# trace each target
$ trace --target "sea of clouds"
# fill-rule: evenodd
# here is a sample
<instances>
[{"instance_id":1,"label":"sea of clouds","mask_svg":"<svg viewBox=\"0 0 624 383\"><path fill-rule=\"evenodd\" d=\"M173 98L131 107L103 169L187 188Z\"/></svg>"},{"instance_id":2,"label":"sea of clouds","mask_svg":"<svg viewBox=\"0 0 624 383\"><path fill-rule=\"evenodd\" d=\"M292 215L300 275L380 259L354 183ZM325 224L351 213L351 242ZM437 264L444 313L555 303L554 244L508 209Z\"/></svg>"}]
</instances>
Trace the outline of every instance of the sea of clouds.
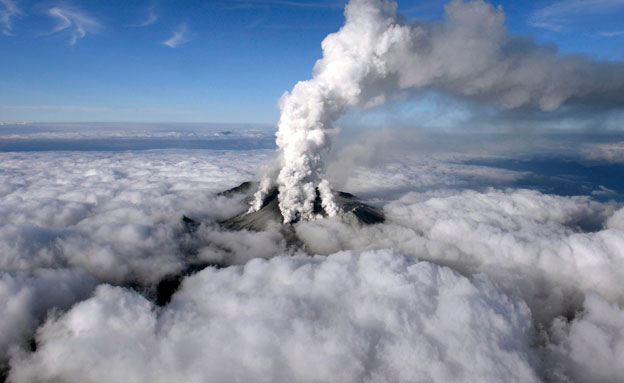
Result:
<instances>
[{"instance_id":1,"label":"sea of clouds","mask_svg":"<svg viewBox=\"0 0 624 383\"><path fill-rule=\"evenodd\" d=\"M463 151L442 149L449 139L418 137L408 143L404 132L387 132L344 141L334 149L328 171L332 183L384 210L387 221L381 225L355 226L333 218L297 223L294 228L304 246L291 247L277 225L264 232L229 232L217 223L248 209L241 196L221 196L217 193L258 177L258 166L276 161L274 149L222 150L65 151L0 152L0 359L9 382L54 381L190 381L519 381L619 382L623 380L624 336L624 207L618 198L597 201L591 194L604 185L580 186L578 195L558 195L517 186L535 173L482 164L476 160L499 158L525 160L527 151L512 152L501 144L485 153L466 144ZM157 302L155 288L162 280L200 270L185 277L168 303ZM605 143L571 146L579 161L596 161ZM202 223L191 231L182 221L183 214ZM617 164L617 157L605 156L600 164Z\"/></svg>"}]
</instances>

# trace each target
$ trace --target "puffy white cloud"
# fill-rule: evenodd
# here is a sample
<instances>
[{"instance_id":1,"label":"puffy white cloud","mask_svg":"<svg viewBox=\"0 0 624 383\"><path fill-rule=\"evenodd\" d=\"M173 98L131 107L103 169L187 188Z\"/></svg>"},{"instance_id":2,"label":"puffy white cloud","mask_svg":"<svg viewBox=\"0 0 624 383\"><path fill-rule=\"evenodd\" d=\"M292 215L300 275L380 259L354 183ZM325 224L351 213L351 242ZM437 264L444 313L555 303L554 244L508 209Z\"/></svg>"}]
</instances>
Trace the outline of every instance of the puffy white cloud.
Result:
<instances>
[{"instance_id":1,"label":"puffy white cloud","mask_svg":"<svg viewBox=\"0 0 624 383\"><path fill-rule=\"evenodd\" d=\"M559 197L528 190L491 191L484 193L473 191L438 191L410 194L385 206L386 224L363 227L355 227L330 219L298 223L295 229L310 251L327 254L343 249L394 248L422 259L449 266L468 275L485 272L509 291L522 297L527 301L538 321L548 323L556 316L580 305L585 291L592 290L598 291L613 302L624 300L620 282L624 276L624 235L617 229L600 230L613 211L613 205L597 203L586 197ZM590 229L596 232L584 232Z\"/></svg>"},{"instance_id":2,"label":"puffy white cloud","mask_svg":"<svg viewBox=\"0 0 624 383\"><path fill-rule=\"evenodd\" d=\"M607 221L607 227L614 229L619 229L620 231L624 231L624 208L622 208L614 213Z\"/></svg>"},{"instance_id":3,"label":"puffy white cloud","mask_svg":"<svg viewBox=\"0 0 624 383\"><path fill-rule=\"evenodd\" d=\"M577 382L622 382L624 378L624 366L621 362L624 358L624 309L620 306L607 302L596 294L588 294L583 305L583 310L578 317L569 322L564 318L559 318L553 323L551 331L552 343L547 346L552 365L548 373L556 379L561 380L569 378Z\"/></svg>"},{"instance_id":4,"label":"puffy white cloud","mask_svg":"<svg viewBox=\"0 0 624 383\"><path fill-rule=\"evenodd\" d=\"M49 309L67 309L75 302L88 297L98 280L118 284L153 285L167 275L178 273L194 262L242 262L259 255L270 257L285 247L267 233L248 233L248 241L228 239L232 234L219 235L220 231L214 222L241 212L244 208L238 198L215 197L216 193L254 177L255 165L271 157L270 151L242 152L238 153L203 151L187 153L170 151L132 153L78 152L1 153L0 177L0 299L3 309L0 315L0 363L5 363L11 349L26 347L39 321L45 318ZM193 240L184 234L181 219L185 213L205 222ZM275 242L274 248L263 246Z\"/></svg>"},{"instance_id":5,"label":"puffy white cloud","mask_svg":"<svg viewBox=\"0 0 624 383\"><path fill-rule=\"evenodd\" d=\"M82 267L102 280L114 283L153 283L168 274L180 271L189 260L179 247L184 236L181 220L183 214L188 214L209 224L243 211L239 200L215 196L216 192L224 190L254 177L255 164L271 157L269 151L235 153L229 152L199 152L184 154L173 151L167 154L162 152L130 153L1 153L2 160L0 213L4 219L0 229L0 266L5 270L27 270L39 267ZM217 227L203 227L201 245Z\"/></svg>"},{"instance_id":6,"label":"puffy white cloud","mask_svg":"<svg viewBox=\"0 0 624 383\"><path fill-rule=\"evenodd\" d=\"M47 322L37 333L38 348L36 353L14 362L9 380L15 382L38 380L91 381L277 381L502 381L538 381L533 364L535 360L529 345L531 338L531 314L523 301L507 296L484 276L471 282L450 269L415 260L392 251L375 251L362 253L344 252L325 257L276 257L267 261L256 259L246 264L219 270L210 268L186 279L170 304L159 312L145 299L133 292L108 286L99 286L93 298L76 305L67 314Z\"/></svg>"},{"instance_id":7,"label":"puffy white cloud","mask_svg":"<svg viewBox=\"0 0 624 383\"><path fill-rule=\"evenodd\" d=\"M280 230L281 228L276 224L261 232L245 231L236 232L226 231L218 231L203 226L199 228L197 235L204 239L203 245L198 250L197 259L202 262L210 264L228 265L231 264L243 264L254 258L262 258L267 259L288 251L286 238Z\"/></svg>"},{"instance_id":8,"label":"puffy white cloud","mask_svg":"<svg viewBox=\"0 0 624 383\"><path fill-rule=\"evenodd\" d=\"M96 286L96 280L83 271L75 269L37 269L31 274L22 272L14 273L0 272L0 305L3 309L0 313L0 366L6 362L11 353L17 352L28 347L28 342L35 329L46 316L51 309L67 309L74 303L88 297Z\"/></svg>"}]
</instances>

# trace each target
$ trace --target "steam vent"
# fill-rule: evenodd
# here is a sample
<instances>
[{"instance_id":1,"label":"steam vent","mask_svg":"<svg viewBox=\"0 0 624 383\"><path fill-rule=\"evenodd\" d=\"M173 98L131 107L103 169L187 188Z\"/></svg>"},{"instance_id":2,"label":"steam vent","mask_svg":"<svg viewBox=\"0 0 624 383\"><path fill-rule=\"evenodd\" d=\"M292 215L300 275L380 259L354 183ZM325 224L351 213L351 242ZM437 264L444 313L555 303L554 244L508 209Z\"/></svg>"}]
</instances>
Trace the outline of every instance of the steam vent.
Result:
<instances>
[{"instance_id":1,"label":"steam vent","mask_svg":"<svg viewBox=\"0 0 624 383\"><path fill-rule=\"evenodd\" d=\"M261 231L265 230L270 223L282 223L284 220L279 208L278 189L274 187L264 200L261 209L252 213L244 213L224 221L220 224L224 227L231 230L244 230ZM338 191L334 191L335 201L341 211L340 218L344 221L350 223L369 224L382 223L385 219L382 212L378 209L365 204L357 199L354 195L347 193ZM223 192L219 195L228 196L232 196L239 193L246 195L245 201L249 202L253 199L253 195L258 188L258 183L254 182L245 182L238 186ZM327 215L322 206L318 190L317 195L314 205L314 214L326 217Z\"/></svg>"}]
</instances>

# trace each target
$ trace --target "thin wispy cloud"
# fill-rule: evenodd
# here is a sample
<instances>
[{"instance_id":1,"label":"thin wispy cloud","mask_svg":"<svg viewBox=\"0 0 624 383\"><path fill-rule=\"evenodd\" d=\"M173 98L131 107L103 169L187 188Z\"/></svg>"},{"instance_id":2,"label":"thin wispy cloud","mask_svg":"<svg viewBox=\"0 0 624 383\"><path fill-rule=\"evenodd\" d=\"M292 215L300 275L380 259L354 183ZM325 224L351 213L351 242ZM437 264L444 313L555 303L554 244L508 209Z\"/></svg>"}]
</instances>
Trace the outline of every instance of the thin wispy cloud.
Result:
<instances>
[{"instance_id":1,"label":"thin wispy cloud","mask_svg":"<svg viewBox=\"0 0 624 383\"><path fill-rule=\"evenodd\" d=\"M255 1L242 1L249 3L257 3L266 5L283 6L287 6L303 8L342 8L347 3L344 1L303 1L281 0L257 0Z\"/></svg>"},{"instance_id":2,"label":"thin wispy cloud","mask_svg":"<svg viewBox=\"0 0 624 383\"><path fill-rule=\"evenodd\" d=\"M220 7L228 9L240 9L264 7L284 7L307 8L343 8L347 1L305 1L283 0L229 0L231 1L221 2L218 3Z\"/></svg>"},{"instance_id":3,"label":"thin wispy cloud","mask_svg":"<svg viewBox=\"0 0 624 383\"><path fill-rule=\"evenodd\" d=\"M334 27L333 25L325 24L266 24L261 26L266 29L285 30L328 30Z\"/></svg>"},{"instance_id":4,"label":"thin wispy cloud","mask_svg":"<svg viewBox=\"0 0 624 383\"><path fill-rule=\"evenodd\" d=\"M599 35L606 37L613 37L620 36L624 36L624 30L619 30L617 31L608 31L600 32Z\"/></svg>"},{"instance_id":5,"label":"thin wispy cloud","mask_svg":"<svg viewBox=\"0 0 624 383\"><path fill-rule=\"evenodd\" d=\"M48 15L56 19L57 19L57 26L48 34L56 34L66 31L71 35L69 43L73 46L80 39L85 37L89 33L93 33L98 32L101 28L101 24L94 18L84 11L74 8L59 6L48 9Z\"/></svg>"},{"instance_id":6,"label":"thin wispy cloud","mask_svg":"<svg viewBox=\"0 0 624 383\"><path fill-rule=\"evenodd\" d=\"M135 24L131 25L133 27L145 27L153 24L157 22L160 16L156 13L155 6L152 6L148 8L147 9L144 16L140 21Z\"/></svg>"},{"instance_id":7,"label":"thin wispy cloud","mask_svg":"<svg viewBox=\"0 0 624 383\"><path fill-rule=\"evenodd\" d=\"M588 14L604 14L619 9L624 8L624 0L560 0L546 7L538 9L531 14L528 20L528 24L532 26L553 31L563 31L571 24Z\"/></svg>"},{"instance_id":8,"label":"thin wispy cloud","mask_svg":"<svg viewBox=\"0 0 624 383\"><path fill-rule=\"evenodd\" d=\"M0 0L0 33L1 33L7 36L13 36L12 29L12 19L17 15L21 14L21 11L14 0Z\"/></svg>"},{"instance_id":9,"label":"thin wispy cloud","mask_svg":"<svg viewBox=\"0 0 624 383\"><path fill-rule=\"evenodd\" d=\"M223 10L233 11L258 10L262 10L262 14L247 25L245 28L252 29L260 26L273 29L323 29L323 26L303 26L296 24L263 25L269 18L272 9L277 8L304 8L310 10L315 10L340 9L344 8L346 1L336 0L332 0L324 1L320 0L316 1L270 0L230 0L228 1L219 1L214 3L215 6Z\"/></svg>"},{"instance_id":10,"label":"thin wispy cloud","mask_svg":"<svg viewBox=\"0 0 624 383\"><path fill-rule=\"evenodd\" d=\"M192 34L186 23L182 23L173 31L173 35L168 39L161 43L171 48L176 48L184 44L189 42L192 38Z\"/></svg>"}]
</instances>

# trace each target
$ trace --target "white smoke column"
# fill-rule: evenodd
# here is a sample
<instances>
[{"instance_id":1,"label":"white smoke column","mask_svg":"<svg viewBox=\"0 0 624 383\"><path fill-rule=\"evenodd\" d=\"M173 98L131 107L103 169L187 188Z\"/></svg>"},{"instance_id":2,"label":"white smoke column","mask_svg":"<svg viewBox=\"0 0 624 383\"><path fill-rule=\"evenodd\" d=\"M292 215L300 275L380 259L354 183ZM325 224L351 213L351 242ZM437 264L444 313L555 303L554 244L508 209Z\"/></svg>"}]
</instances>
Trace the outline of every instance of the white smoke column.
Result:
<instances>
[{"instance_id":1,"label":"white smoke column","mask_svg":"<svg viewBox=\"0 0 624 383\"><path fill-rule=\"evenodd\" d=\"M397 3L385 0L351 0L345 10L346 23L338 32L328 35L322 43L323 57L315 63L313 79L297 83L291 93L286 92L280 101L281 113L278 125L277 144L281 151L281 170L277 179L280 207L285 222L314 219L313 210L318 186L323 182L323 154L328 147L332 123L351 107L368 108L385 102L388 97L400 96L408 89L432 88L456 96L477 98L504 108L515 108L528 105L550 112L571 98L577 103L620 105L624 102L624 65L618 63L594 62L580 56L561 56L552 48L537 45L531 41L508 34L504 24L505 16L501 7L496 8L481 0L467 2L455 0L445 6L445 18L439 22L407 24L397 13ZM268 189L261 189L251 210L256 210ZM323 204L332 205L332 193L323 193Z\"/></svg>"},{"instance_id":2,"label":"white smoke column","mask_svg":"<svg viewBox=\"0 0 624 383\"><path fill-rule=\"evenodd\" d=\"M273 180L269 177L265 176L260 180L259 190L254 194L254 198L248 211L248 213L257 211L261 209L264 201L263 201L266 196L267 191L273 186Z\"/></svg>"},{"instance_id":3,"label":"white smoke column","mask_svg":"<svg viewBox=\"0 0 624 383\"><path fill-rule=\"evenodd\" d=\"M339 206L335 203L330 185L327 180L323 180L318 184L318 189L322 203L322 206L325 212L330 216L336 216L339 212Z\"/></svg>"},{"instance_id":4,"label":"white smoke column","mask_svg":"<svg viewBox=\"0 0 624 383\"><path fill-rule=\"evenodd\" d=\"M362 90L365 83L388 76L385 62L372 58L384 56L390 46L396 41L409 41L410 28L397 25L396 3L384 1L356 0L349 3L345 11L347 22L339 32L329 35L322 43L324 57L315 64L313 79L297 83L291 93L286 93L280 101L281 111L277 143L282 152L281 169L278 178L280 207L285 223L298 219L312 219L317 186L321 195L322 205L330 216L338 213L328 182L319 178L323 170L322 154L329 144L328 134L332 131L332 122L339 118L349 107L360 104L364 96ZM376 98L373 103L380 103L384 98Z\"/></svg>"}]
</instances>

